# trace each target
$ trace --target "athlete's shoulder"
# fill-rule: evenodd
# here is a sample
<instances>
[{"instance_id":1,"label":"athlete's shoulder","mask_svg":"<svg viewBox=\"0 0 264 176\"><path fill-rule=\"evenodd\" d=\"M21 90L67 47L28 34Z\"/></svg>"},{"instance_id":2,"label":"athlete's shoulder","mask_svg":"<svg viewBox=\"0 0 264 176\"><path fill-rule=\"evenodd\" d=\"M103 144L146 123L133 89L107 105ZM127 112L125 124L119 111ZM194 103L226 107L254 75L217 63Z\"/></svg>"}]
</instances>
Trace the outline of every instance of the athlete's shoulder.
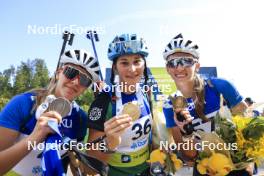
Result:
<instances>
[{"instance_id":1,"label":"athlete's shoulder","mask_svg":"<svg viewBox=\"0 0 264 176\"><path fill-rule=\"evenodd\" d=\"M32 105L35 100L35 94L33 93L28 92L26 93L19 94L13 97L4 108L2 112L5 112L3 111L7 108L8 109L12 108L11 109L15 108L13 109L16 109L18 111L20 109L23 110L23 109L26 110L28 106L32 106ZM16 108L20 108L18 109Z\"/></svg>"},{"instance_id":2,"label":"athlete's shoulder","mask_svg":"<svg viewBox=\"0 0 264 176\"><path fill-rule=\"evenodd\" d=\"M226 79L222 78L217 78L213 77L213 78L206 79L207 85L208 83L210 87L222 88L231 87L229 86L234 87L234 86L231 82Z\"/></svg>"},{"instance_id":3,"label":"athlete's shoulder","mask_svg":"<svg viewBox=\"0 0 264 176\"><path fill-rule=\"evenodd\" d=\"M2 110L0 113L0 126L13 129L17 131L20 129L20 125L23 121L23 119L29 116L34 103L35 97L33 93L23 93L13 97Z\"/></svg>"},{"instance_id":4,"label":"athlete's shoulder","mask_svg":"<svg viewBox=\"0 0 264 176\"><path fill-rule=\"evenodd\" d=\"M234 85L229 81L225 79L221 78L211 78L210 81L215 89L221 94L222 94L224 98L227 102L228 107L233 107L239 103L243 100L243 98L238 91Z\"/></svg>"},{"instance_id":5,"label":"athlete's shoulder","mask_svg":"<svg viewBox=\"0 0 264 176\"><path fill-rule=\"evenodd\" d=\"M26 93L22 93L17 95L13 97L10 101L10 102L14 101L12 102L21 102L25 101L27 102L31 102L35 101L35 95L36 97L35 93L31 92L24 92Z\"/></svg>"},{"instance_id":6,"label":"athlete's shoulder","mask_svg":"<svg viewBox=\"0 0 264 176\"><path fill-rule=\"evenodd\" d=\"M104 127L104 123L107 118L107 113L109 105L111 105L111 103L112 99L110 94L109 93L109 92L102 91L96 96L94 101L92 103L88 111L88 127L102 131L103 131Z\"/></svg>"}]
</instances>

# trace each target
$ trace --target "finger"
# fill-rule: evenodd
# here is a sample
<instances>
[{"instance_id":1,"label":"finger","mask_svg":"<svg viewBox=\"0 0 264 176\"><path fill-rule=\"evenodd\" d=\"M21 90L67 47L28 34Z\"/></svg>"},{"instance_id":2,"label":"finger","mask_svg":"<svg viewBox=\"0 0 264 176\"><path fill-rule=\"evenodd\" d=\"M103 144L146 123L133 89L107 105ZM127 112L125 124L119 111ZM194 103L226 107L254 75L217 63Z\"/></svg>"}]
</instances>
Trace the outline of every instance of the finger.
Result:
<instances>
[{"instance_id":1,"label":"finger","mask_svg":"<svg viewBox=\"0 0 264 176\"><path fill-rule=\"evenodd\" d=\"M122 130L117 131L113 133L112 132L110 136L109 134L109 137L113 137L118 138L122 136L122 133L123 135L126 129L122 129Z\"/></svg>"},{"instance_id":2,"label":"finger","mask_svg":"<svg viewBox=\"0 0 264 176\"><path fill-rule=\"evenodd\" d=\"M112 134L117 133L126 129L132 125L132 123L125 123L121 124L112 128L111 127L109 128L105 128L105 132L107 135L111 135Z\"/></svg>"},{"instance_id":3,"label":"finger","mask_svg":"<svg viewBox=\"0 0 264 176\"><path fill-rule=\"evenodd\" d=\"M182 132L185 133L186 133L186 132L183 127L184 126L181 126L179 127Z\"/></svg>"},{"instance_id":4,"label":"finger","mask_svg":"<svg viewBox=\"0 0 264 176\"><path fill-rule=\"evenodd\" d=\"M176 124L179 129L185 133L185 129L184 131L183 126L187 123L185 122L187 121L183 122L178 121L176 117L174 119Z\"/></svg>"},{"instance_id":5,"label":"finger","mask_svg":"<svg viewBox=\"0 0 264 176\"><path fill-rule=\"evenodd\" d=\"M121 130L123 130L131 126L133 124L129 122L128 123L124 123L114 127L106 128L105 131L107 134L111 134Z\"/></svg>"},{"instance_id":6,"label":"finger","mask_svg":"<svg viewBox=\"0 0 264 176\"><path fill-rule=\"evenodd\" d=\"M177 115L176 113L174 116L174 120L177 125L184 124L185 124L184 120L183 122L178 120Z\"/></svg>"},{"instance_id":7,"label":"finger","mask_svg":"<svg viewBox=\"0 0 264 176\"><path fill-rule=\"evenodd\" d=\"M180 114L184 116L185 120L189 123L190 122L195 118L191 116L189 111L187 110L183 110L179 112L181 113Z\"/></svg>"},{"instance_id":8,"label":"finger","mask_svg":"<svg viewBox=\"0 0 264 176\"><path fill-rule=\"evenodd\" d=\"M185 109L179 112L183 115L189 114L191 113L187 110Z\"/></svg>"},{"instance_id":9,"label":"finger","mask_svg":"<svg viewBox=\"0 0 264 176\"><path fill-rule=\"evenodd\" d=\"M69 152L69 156L71 164L75 167L78 167L78 163L75 156L73 152Z\"/></svg>"},{"instance_id":10,"label":"finger","mask_svg":"<svg viewBox=\"0 0 264 176\"><path fill-rule=\"evenodd\" d=\"M111 123L112 124L105 125L105 129L107 130L118 127L119 126L124 124L128 124L132 125L132 121L128 119L120 119L122 120L118 120Z\"/></svg>"},{"instance_id":11,"label":"finger","mask_svg":"<svg viewBox=\"0 0 264 176\"><path fill-rule=\"evenodd\" d=\"M184 110L184 108L178 108L174 109L175 113L178 113Z\"/></svg>"},{"instance_id":12,"label":"finger","mask_svg":"<svg viewBox=\"0 0 264 176\"><path fill-rule=\"evenodd\" d=\"M59 124L62 120L62 117L58 112L54 111L50 111L45 113L41 116L43 116L55 119L58 121Z\"/></svg>"},{"instance_id":13,"label":"finger","mask_svg":"<svg viewBox=\"0 0 264 176\"><path fill-rule=\"evenodd\" d=\"M82 162L81 161L79 167L82 174L84 174L84 170Z\"/></svg>"},{"instance_id":14,"label":"finger","mask_svg":"<svg viewBox=\"0 0 264 176\"><path fill-rule=\"evenodd\" d=\"M51 120L57 122L55 123L59 122L55 119L48 117L44 116L40 116L42 117L38 118L38 122L40 126L45 127L49 127L48 122L49 121Z\"/></svg>"},{"instance_id":15,"label":"finger","mask_svg":"<svg viewBox=\"0 0 264 176\"><path fill-rule=\"evenodd\" d=\"M194 117L190 115L188 115L186 120L189 124L190 123L194 120Z\"/></svg>"},{"instance_id":16,"label":"finger","mask_svg":"<svg viewBox=\"0 0 264 176\"><path fill-rule=\"evenodd\" d=\"M118 120L124 119L128 119L132 117L130 117L126 114L121 114L123 115L118 115L113 117L109 120L104 123L106 124L110 124Z\"/></svg>"},{"instance_id":17,"label":"finger","mask_svg":"<svg viewBox=\"0 0 264 176\"><path fill-rule=\"evenodd\" d=\"M125 123L129 123L132 122L132 118L128 116L123 116L120 118L113 117L115 118L115 119L109 122L107 122L109 121L105 122L104 127L107 128L113 128L117 126Z\"/></svg>"},{"instance_id":18,"label":"finger","mask_svg":"<svg viewBox=\"0 0 264 176\"><path fill-rule=\"evenodd\" d=\"M91 169L89 169L85 164L84 169L84 176L89 176L89 173Z\"/></svg>"}]
</instances>

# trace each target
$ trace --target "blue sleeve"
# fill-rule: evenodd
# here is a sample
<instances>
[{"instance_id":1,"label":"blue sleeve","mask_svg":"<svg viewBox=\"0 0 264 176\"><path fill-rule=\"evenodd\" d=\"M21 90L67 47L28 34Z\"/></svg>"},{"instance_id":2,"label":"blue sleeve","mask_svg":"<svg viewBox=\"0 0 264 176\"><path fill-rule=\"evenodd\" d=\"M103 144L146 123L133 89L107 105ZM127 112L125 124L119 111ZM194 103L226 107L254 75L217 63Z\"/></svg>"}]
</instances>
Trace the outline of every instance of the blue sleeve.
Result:
<instances>
[{"instance_id":1,"label":"blue sleeve","mask_svg":"<svg viewBox=\"0 0 264 176\"><path fill-rule=\"evenodd\" d=\"M227 102L227 104L229 108L233 108L235 106L243 100L243 98L237 90L233 84L228 81L224 79L217 78L213 78L212 77L211 82L218 92L222 94L224 98Z\"/></svg>"},{"instance_id":2,"label":"blue sleeve","mask_svg":"<svg viewBox=\"0 0 264 176\"><path fill-rule=\"evenodd\" d=\"M80 131L81 129L81 135L77 137L80 138L77 140L84 140L85 137L87 133L87 129L88 119L87 113L86 113L81 109L80 108L79 112L81 116L80 118L82 118L81 120L82 122L81 127Z\"/></svg>"},{"instance_id":3,"label":"blue sleeve","mask_svg":"<svg viewBox=\"0 0 264 176\"><path fill-rule=\"evenodd\" d=\"M258 117L261 116L260 112L256 110L253 110L253 115L254 117Z\"/></svg>"},{"instance_id":4,"label":"blue sleeve","mask_svg":"<svg viewBox=\"0 0 264 176\"><path fill-rule=\"evenodd\" d=\"M166 123L166 127L168 128L172 128L172 127L176 126L176 124L174 120L174 114L171 102L168 100L166 100L163 105L163 112L165 117Z\"/></svg>"},{"instance_id":5,"label":"blue sleeve","mask_svg":"<svg viewBox=\"0 0 264 176\"><path fill-rule=\"evenodd\" d=\"M23 118L28 114L29 116L32 105L31 100L30 102L27 100L30 100L30 97L26 97L23 93L12 98L8 103L3 109L0 113L0 126L18 131L19 131L20 127L20 126L23 122Z\"/></svg>"}]
</instances>

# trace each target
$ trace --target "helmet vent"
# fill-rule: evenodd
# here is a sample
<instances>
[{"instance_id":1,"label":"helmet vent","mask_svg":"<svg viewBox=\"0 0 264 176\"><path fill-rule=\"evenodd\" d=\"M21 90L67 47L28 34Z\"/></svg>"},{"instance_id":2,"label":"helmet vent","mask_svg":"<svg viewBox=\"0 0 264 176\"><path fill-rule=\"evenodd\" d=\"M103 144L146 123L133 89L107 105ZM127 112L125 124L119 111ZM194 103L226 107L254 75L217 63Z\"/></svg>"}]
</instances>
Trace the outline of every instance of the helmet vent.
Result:
<instances>
[{"instance_id":1,"label":"helmet vent","mask_svg":"<svg viewBox=\"0 0 264 176\"><path fill-rule=\"evenodd\" d=\"M80 60L80 54L79 50L75 50L75 54L78 61Z\"/></svg>"},{"instance_id":2,"label":"helmet vent","mask_svg":"<svg viewBox=\"0 0 264 176\"><path fill-rule=\"evenodd\" d=\"M121 42L125 41L125 38L121 37L119 37L119 39Z\"/></svg>"},{"instance_id":3,"label":"helmet vent","mask_svg":"<svg viewBox=\"0 0 264 176\"><path fill-rule=\"evenodd\" d=\"M83 62L85 62L87 58L87 54L85 53L84 52Z\"/></svg>"},{"instance_id":4,"label":"helmet vent","mask_svg":"<svg viewBox=\"0 0 264 176\"><path fill-rule=\"evenodd\" d=\"M183 40L180 40L179 45L180 48L182 45Z\"/></svg>"},{"instance_id":5,"label":"helmet vent","mask_svg":"<svg viewBox=\"0 0 264 176\"><path fill-rule=\"evenodd\" d=\"M136 36L132 36L131 39L132 40L136 40Z\"/></svg>"},{"instance_id":6,"label":"helmet vent","mask_svg":"<svg viewBox=\"0 0 264 176\"><path fill-rule=\"evenodd\" d=\"M72 58L72 56L70 52L71 51L68 51L64 54L67 56L71 58Z\"/></svg>"},{"instance_id":7,"label":"helmet vent","mask_svg":"<svg viewBox=\"0 0 264 176\"><path fill-rule=\"evenodd\" d=\"M188 40L185 45L185 47L186 47L193 42L189 40Z\"/></svg>"},{"instance_id":8,"label":"helmet vent","mask_svg":"<svg viewBox=\"0 0 264 176\"><path fill-rule=\"evenodd\" d=\"M98 62L96 62L89 67L93 68L98 66Z\"/></svg>"}]
</instances>

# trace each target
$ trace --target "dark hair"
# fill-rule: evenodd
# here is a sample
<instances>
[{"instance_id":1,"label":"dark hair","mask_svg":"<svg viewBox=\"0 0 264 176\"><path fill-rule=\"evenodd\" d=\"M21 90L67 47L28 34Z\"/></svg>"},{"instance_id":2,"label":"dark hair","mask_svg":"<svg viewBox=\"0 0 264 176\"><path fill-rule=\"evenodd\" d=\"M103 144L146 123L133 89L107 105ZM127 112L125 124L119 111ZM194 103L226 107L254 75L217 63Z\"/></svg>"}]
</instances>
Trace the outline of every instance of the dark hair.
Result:
<instances>
[{"instance_id":1,"label":"dark hair","mask_svg":"<svg viewBox=\"0 0 264 176\"><path fill-rule=\"evenodd\" d=\"M115 84L114 81L115 77L115 73L114 68L115 67L117 62L117 58L113 59L113 61L111 71L110 83L113 85Z\"/></svg>"},{"instance_id":2,"label":"dark hair","mask_svg":"<svg viewBox=\"0 0 264 176\"><path fill-rule=\"evenodd\" d=\"M251 105L255 102L251 99L253 98L248 97L246 99L245 97L245 102L249 104L250 105Z\"/></svg>"}]
</instances>

